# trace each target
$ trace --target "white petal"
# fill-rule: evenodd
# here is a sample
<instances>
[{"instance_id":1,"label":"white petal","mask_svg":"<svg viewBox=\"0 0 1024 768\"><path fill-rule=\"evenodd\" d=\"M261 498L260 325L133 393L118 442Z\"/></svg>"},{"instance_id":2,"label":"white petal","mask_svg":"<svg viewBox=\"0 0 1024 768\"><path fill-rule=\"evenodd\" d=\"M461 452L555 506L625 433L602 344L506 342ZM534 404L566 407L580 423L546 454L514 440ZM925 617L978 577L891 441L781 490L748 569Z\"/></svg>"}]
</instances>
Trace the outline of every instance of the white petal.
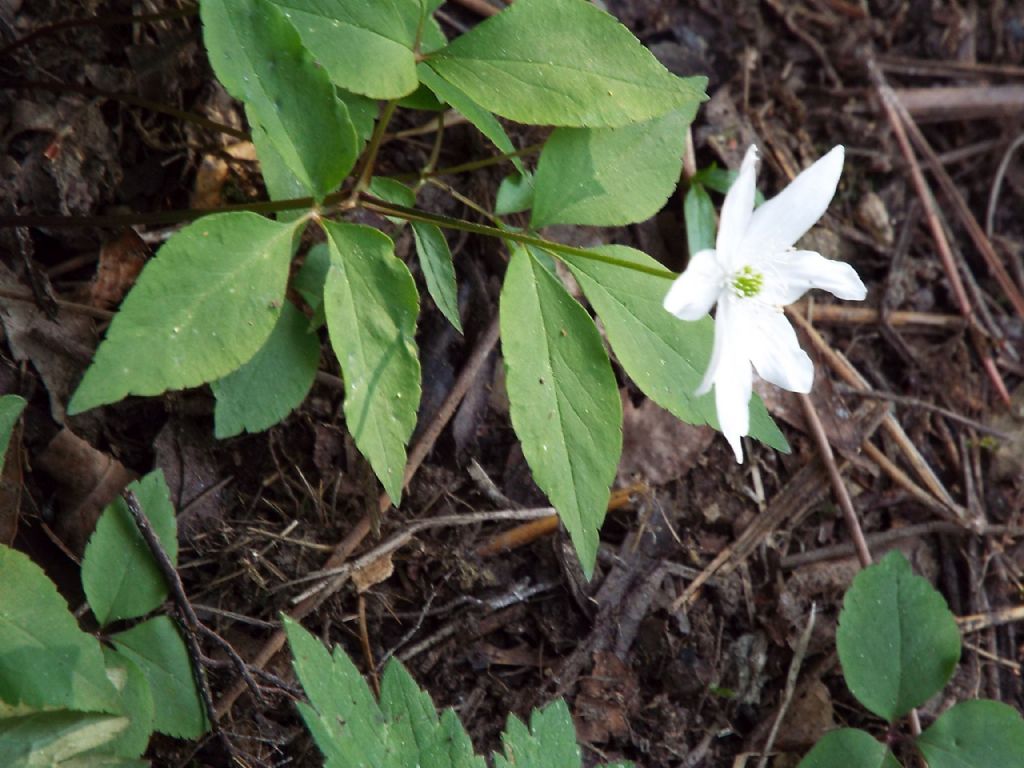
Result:
<instances>
[{"instance_id":1,"label":"white petal","mask_svg":"<svg viewBox=\"0 0 1024 768\"><path fill-rule=\"evenodd\" d=\"M773 308L762 306L756 310L756 317L748 323L749 338L747 351L757 373L765 380L781 388L794 392L808 393L813 385L814 371L812 362L800 346L794 330L782 312Z\"/></svg>"},{"instance_id":2,"label":"white petal","mask_svg":"<svg viewBox=\"0 0 1024 768\"><path fill-rule=\"evenodd\" d=\"M749 404L752 388L752 378L751 365L741 345L727 344L723 352L715 377L715 400L720 429L732 448L739 464L743 462L741 438L749 432Z\"/></svg>"},{"instance_id":3,"label":"white petal","mask_svg":"<svg viewBox=\"0 0 1024 768\"><path fill-rule=\"evenodd\" d=\"M840 299L853 300L864 300L867 289L853 268L847 263L828 259L814 251L781 251L760 265L765 273L765 283L762 293L758 298L767 303L784 306L797 300L809 289L816 288L828 291Z\"/></svg>"},{"instance_id":4,"label":"white petal","mask_svg":"<svg viewBox=\"0 0 1024 768\"><path fill-rule=\"evenodd\" d=\"M751 145L746 153L737 176L726 195L721 212L716 244L716 249L720 253L726 268L733 269L740 265L733 264L733 255L737 253L753 213L755 196L756 168L758 157L756 146Z\"/></svg>"},{"instance_id":5,"label":"white petal","mask_svg":"<svg viewBox=\"0 0 1024 768\"><path fill-rule=\"evenodd\" d=\"M693 256L684 272L673 282L663 301L663 307L678 318L689 321L698 320L707 314L718 298L723 288L725 275L718 263L715 250L701 250Z\"/></svg>"},{"instance_id":6,"label":"white petal","mask_svg":"<svg viewBox=\"0 0 1024 768\"><path fill-rule=\"evenodd\" d=\"M789 248L823 215L834 195L842 170L844 158L844 149L840 144L800 174L778 195L760 206L754 211L740 248L746 254L769 254Z\"/></svg>"},{"instance_id":7,"label":"white petal","mask_svg":"<svg viewBox=\"0 0 1024 768\"><path fill-rule=\"evenodd\" d=\"M716 310L712 354L706 371L702 381L695 394L702 395L707 393L715 382L715 378L722 359L723 351L728 344L741 337L738 333L734 334L733 322L735 305L735 298L727 293L721 296Z\"/></svg>"}]
</instances>

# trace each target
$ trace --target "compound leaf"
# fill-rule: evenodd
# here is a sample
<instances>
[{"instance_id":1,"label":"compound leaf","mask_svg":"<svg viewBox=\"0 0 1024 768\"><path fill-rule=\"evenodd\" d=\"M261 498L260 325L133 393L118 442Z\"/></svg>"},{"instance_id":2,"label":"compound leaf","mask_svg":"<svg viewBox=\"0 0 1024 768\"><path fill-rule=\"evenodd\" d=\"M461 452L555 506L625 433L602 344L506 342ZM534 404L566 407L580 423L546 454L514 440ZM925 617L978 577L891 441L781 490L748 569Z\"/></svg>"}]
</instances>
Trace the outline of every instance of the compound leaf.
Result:
<instances>
[{"instance_id":1,"label":"compound leaf","mask_svg":"<svg viewBox=\"0 0 1024 768\"><path fill-rule=\"evenodd\" d=\"M267 429L282 420L304 401L314 382L320 358L320 344L318 334L310 332L308 319L287 300L277 323L264 345L251 360L227 376L212 383L216 403L214 412L216 437L221 439L239 434L243 431L258 432Z\"/></svg>"},{"instance_id":2,"label":"compound leaf","mask_svg":"<svg viewBox=\"0 0 1024 768\"><path fill-rule=\"evenodd\" d=\"M358 149L358 140L345 103L335 97L335 89L328 76L304 48L299 36L280 9L268 0L206 0L200 7L205 42L211 64L217 76L231 95L245 102L250 122L259 126L283 163L318 200L336 188L354 165Z\"/></svg>"},{"instance_id":3,"label":"compound leaf","mask_svg":"<svg viewBox=\"0 0 1024 768\"><path fill-rule=\"evenodd\" d=\"M959 703L939 717L917 740L917 745L927 761L929 768L992 768L996 766L1008 768L1024 768L1024 722L1019 711L1003 703L990 700L974 700Z\"/></svg>"},{"instance_id":4,"label":"compound leaf","mask_svg":"<svg viewBox=\"0 0 1024 768\"><path fill-rule=\"evenodd\" d=\"M514 245L500 300L500 326L512 423L538 486L548 495L569 532L587 578L591 575L596 559L599 530L604 517L622 446L622 410L616 381L599 334L590 316L567 292L561 282L526 249Z\"/></svg>"},{"instance_id":5,"label":"compound leaf","mask_svg":"<svg viewBox=\"0 0 1024 768\"><path fill-rule=\"evenodd\" d=\"M486 110L522 123L586 127L612 127L650 120L674 109L703 102L706 77L679 78L667 71L633 35L614 18L585 0L519 0L502 12L480 24L427 59L429 66Z\"/></svg>"},{"instance_id":6,"label":"compound leaf","mask_svg":"<svg viewBox=\"0 0 1024 768\"><path fill-rule=\"evenodd\" d=\"M44 572L24 554L0 544L0 572L3 576L0 586L0 700L11 705L24 705L35 708L64 708L96 712L118 713L117 693L107 677L99 644L96 639L80 630L66 603Z\"/></svg>"},{"instance_id":7,"label":"compound leaf","mask_svg":"<svg viewBox=\"0 0 1024 768\"><path fill-rule=\"evenodd\" d=\"M797 768L901 768L899 763L888 748L866 732L861 730L847 728L829 732L825 734L799 764Z\"/></svg>"},{"instance_id":8,"label":"compound leaf","mask_svg":"<svg viewBox=\"0 0 1024 768\"><path fill-rule=\"evenodd\" d=\"M542 709L534 710L531 716L529 728L514 715L510 715L502 736L504 755L494 753L495 768L546 768L553 765L562 768L578 768L581 764L581 754L575 738L575 728L567 706L562 699L558 699Z\"/></svg>"},{"instance_id":9,"label":"compound leaf","mask_svg":"<svg viewBox=\"0 0 1024 768\"><path fill-rule=\"evenodd\" d=\"M117 735L113 741L106 745L102 751L114 755L126 758L139 757L147 749L153 730L154 702L149 683L142 671L135 663L111 648L104 647L103 652L108 676L118 690L121 701L120 711L131 720L129 726Z\"/></svg>"},{"instance_id":10,"label":"compound leaf","mask_svg":"<svg viewBox=\"0 0 1024 768\"><path fill-rule=\"evenodd\" d=\"M451 252L443 232L435 225L419 222L411 222L417 253L425 279L428 291L438 308L455 328L461 333L462 329L458 308L456 277Z\"/></svg>"},{"instance_id":11,"label":"compound leaf","mask_svg":"<svg viewBox=\"0 0 1024 768\"><path fill-rule=\"evenodd\" d=\"M123 499L117 498L102 514L86 548L82 563L82 582L91 610L102 627L117 620L142 616L158 607L167 596L168 586ZM150 522L172 564L176 563L178 547L175 516L162 470L157 469L127 487L136 494L140 506Z\"/></svg>"},{"instance_id":12,"label":"compound leaf","mask_svg":"<svg viewBox=\"0 0 1024 768\"><path fill-rule=\"evenodd\" d=\"M124 762L113 756L105 757L97 755L91 760L82 754L92 750L107 747L130 726L128 717L90 712L58 710L41 712L0 719L0 764L8 768L62 768L74 765L83 768L91 766L146 765L146 763L135 761Z\"/></svg>"},{"instance_id":13,"label":"compound leaf","mask_svg":"<svg viewBox=\"0 0 1024 768\"><path fill-rule=\"evenodd\" d=\"M614 128L557 128L548 139L538 160L531 225L536 228L558 223L602 226L618 226L642 221L651 217L663 207L679 181L687 127L693 119L697 103L691 103L664 115L642 123Z\"/></svg>"},{"instance_id":14,"label":"compound leaf","mask_svg":"<svg viewBox=\"0 0 1024 768\"><path fill-rule=\"evenodd\" d=\"M845 596L836 637L838 653L847 685L856 698L870 711L891 722L923 703L943 687L952 675L960 655L960 638L956 623L943 598L925 579L914 574L902 553L893 550L882 561L859 572Z\"/></svg>"},{"instance_id":15,"label":"compound leaf","mask_svg":"<svg viewBox=\"0 0 1024 768\"><path fill-rule=\"evenodd\" d=\"M713 395L695 396L710 356L714 330L710 317L694 322L682 322L663 309L662 302L669 285L669 280L650 273L559 251L556 255L568 265L603 323L611 346L622 366L641 390L656 403L687 423L718 425ZM761 400L755 394L750 403L750 434L770 446L788 453L788 444L767 412ZM623 246L611 245L594 249L600 254L651 270L658 270L662 267L643 252Z\"/></svg>"},{"instance_id":16,"label":"compound leaf","mask_svg":"<svg viewBox=\"0 0 1024 768\"><path fill-rule=\"evenodd\" d=\"M202 218L173 235L144 269L120 308L83 379L68 406L69 415L124 398L127 394L156 395L168 390L190 387L223 377L249 360L262 346L276 324L284 297L294 240L301 222L278 223L249 212L232 212Z\"/></svg>"},{"instance_id":17,"label":"compound leaf","mask_svg":"<svg viewBox=\"0 0 1024 768\"><path fill-rule=\"evenodd\" d=\"M345 388L344 411L348 428L359 450L365 455L395 505L401 500L407 443L414 429L420 396L420 367L414 335L418 310L418 296L413 278L405 264L394 255L394 243L378 230L366 226L324 221L331 259L324 290L324 306L330 338L343 373Z\"/></svg>"}]
</instances>

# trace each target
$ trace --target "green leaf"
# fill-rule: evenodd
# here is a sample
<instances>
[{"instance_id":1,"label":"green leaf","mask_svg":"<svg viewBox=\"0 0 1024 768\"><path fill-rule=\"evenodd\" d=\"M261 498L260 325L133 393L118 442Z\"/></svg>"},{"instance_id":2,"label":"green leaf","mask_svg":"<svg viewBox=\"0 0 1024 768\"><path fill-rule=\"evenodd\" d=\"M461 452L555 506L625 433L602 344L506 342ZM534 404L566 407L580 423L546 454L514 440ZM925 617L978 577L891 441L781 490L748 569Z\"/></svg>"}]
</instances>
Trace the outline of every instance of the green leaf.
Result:
<instances>
[{"instance_id":1,"label":"green leaf","mask_svg":"<svg viewBox=\"0 0 1024 768\"><path fill-rule=\"evenodd\" d=\"M888 748L863 730L846 728L829 732L825 734L799 764L797 768L901 768L899 763Z\"/></svg>"},{"instance_id":2,"label":"green leaf","mask_svg":"<svg viewBox=\"0 0 1024 768\"><path fill-rule=\"evenodd\" d=\"M212 389L216 398L215 415L215 436L221 439L239 434L243 431L260 432L281 421L304 401L314 382L320 358L320 341L316 334L309 331L307 318L286 300L279 320L264 345L250 361L224 378L212 383Z\"/></svg>"},{"instance_id":3,"label":"green leaf","mask_svg":"<svg viewBox=\"0 0 1024 768\"><path fill-rule=\"evenodd\" d=\"M313 312L313 316L309 323L309 330L319 329L325 322L323 303L324 286L330 265L330 253L326 243L319 243L310 248L301 267L295 275L292 281L292 287L297 291Z\"/></svg>"},{"instance_id":4,"label":"green leaf","mask_svg":"<svg viewBox=\"0 0 1024 768\"><path fill-rule=\"evenodd\" d=\"M70 761L88 751L108 745L129 727L129 718L99 713L57 710L0 719L0 764L7 768L64 768L70 765ZM75 764L84 766L90 763L75 760Z\"/></svg>"},{"instance_id":5,"label":"green leaf","mask_svg":"<svg viewBox=\"0 0 1024 768\"><path fill-rule=\"evenodd\" d=\"M102 514L86 548L82 563L82 583L91 609L101 627L117 620L142 616L157 608L167 596L168 585L122 498L117 498ZM172 563L176 563L178 547L175 515L162 470L157 469L127 487L134 493Z\"/></svg>"},{"instance_id":6,"label":"green leaf","mask_svg":"<svg viewBox=\"0 0 1024 768\"><path fill-rule=\"evenodd\" d=\"M496 215L507 215L528 210L534 205L534 176L527 171L525 174L514 173L505 177L500 184L496 195L495 211Z\"/></svg>"},{"instance_id":7,"label":"green leaf","mask_svg":"<svg viewBox=\"0 0 1024 768\"><path fill-rule=\"evenodd\" d=\"M458 308L456 279L452 256L446 239L443 233L437 226L420 222L411 222L417 253L426 282L428 291L438 308L459 332L463 333Z\"/></svg>"},{"instance_id":8,"label":"green leaf","mask_svg":"<svg viewBox=\"0 0 1024 768\"><path fill-rule=\"evenodd\" d=\"M584 0L518 0L513 5L458 38L427 61L436 72L490 112L523 123L586 127L613 127L649 120L675 109L703 101L706 77L679 78L669 73L645 47L617 20Z\"/></svg>"},{"instance_id":9,"label":"green leaf","mask_svg":"<svg viewBox=\"0 0 1024 768\"><path fill-rule=\"evenodd\" d=\"M650 274L559 251L557 256L568 265L603 323L609 342L620 363L644 394L682 420L694 424L708 424L718 427L713 394L695 395L710 357L713 338L713 323L709 317L690 323L679 320L663 309L662 301L669 286L669 280ZM779 450L788 452L788 445L769 415L760 399L755 394L750 403L750 435ZM659 268L660 264L639 250L614 245L595 248L598 253L648 268Z\"/></svg>"},{"instance_id":10,"label":"green leaf","mask_svg":"<svg viewBox=\"0 0 1024 768\"><path fill-rule=\"evenodd\" d=\"M414 429L420 396L420 367L414 335L418 308L418 296L413 278L405 264L394 255L394 243L380 231L366 226L325 221L331 260L324 291L324 305L331 342L341 367L346 387L344 406L347 426L360 452L366 457L395 505L401 500L406 454L405 447Z\"/></svg>"},{"instance_id":11,"label":"green leaf","mask_svg":"<svg viewBox=\"0 0 1024 768\"><path fill-rule=\"evenodd\" d=\"M2 473L11 436L15 426L26 404L24 399L16 395L5 395L0 398L0 473Z\"/></svg>"},{"instance_id":12,"label":"green leaf","mask_svg":"<svg viewBox=\"0 0 1024 768\"><path fill-rule=\"evenodd\" d=\"M575 730L569 710L563 700L559 699L540 710L534 710L531 717L529 730L515 715L510 715L502 738L505 755L494 753L495 768L578 768L581 764L581 754L575 738Z\"/></svg>"},{"instance_id":13,"label":"green leaf","mask_svg":"<svg viewBox=\"0 0 1024 768\"><path fill-rule=\"evenodd\" d=\"M250 112L248 106L246 110L251 128L251 138L255 147L267 193L271 201L289 200L310 197L311 192L307 184L295 175L272 143L266 131ZM281 222L292 222L306 214L300 209L277 211L276 219Z\"/></svg>"},{"instance_id":14,"label":"green leaf","mask_svg":"<svg viewBox=\"0 0 1024 768\"><path fill-rule=\"evenodd\" d=\"M153 693L143 672L136 664L113 649L103 647L103 653L108 673L118 690L121 701L120 712L130 718L130 725L118 734L115 739L106 746L103 751L120 757L131 758L139 757L146 749L153 731L154 704Z\"/></svg>"},{"instance_id":15,"label":"green leaf","mask_svg":"<svg viewBox=\"0 0 1024 768\"><path fill-rule=\"evenodd\" d=\"M941 595L924 579L912 573L910 566L901 553L893 550L880 562L859 572L845 596L836 637L838 653L847 685L856 698L870 711L891 722L923 703L940 690L951 677L960 656L960 636L953 616Z\"/></svg>"},{"instance_id":16,"label":"green leaf","mask_svg":"<svg viewBox=\"0 0 1024 768\"><path fill-rule=\"evenodd\" d=\"M415 192L403 183L388 177L375 176L371 178L368 190L372 195L388 202L406 207L414 207L416 199ZM399 227L405 226L406 220L398 217L390 216L384 216L387 220Z\"/></svg>"},{"instance_id":17,"label":"green leaf","mask_svg":"<svg viewBox=\"0 0 1024 768\"><path fill-rule=\"evenodd\" d=\"M23 704L35 708L65 708L99 712L114 713L118 710L116 691L107 678L99 645L95 638L81 631L63 599L43 571L21 552L0 544L0 662L0 701L13 705Z\"/></svg>"},{"instance_id":18,"label":"green leaf","mask_svg":"<svg viewBox=\"0 0 1024 768\"><path fill-rule=\"evenodd\" d=\"M684 214L689 254L692 256L702 250L713 249L715 244L717 221L713 204L704 187L699 184L692 183L685 197L684 204Z\"/></svg>"},{"instance_id":19,"label":"green leaf","mask_svg":"<svg viewBox=\"0 0 1024 768\"><path fill-rule=\"evenodd\" d=\"M326 71L334 83L350 91L376 99L394 99L412 92L417 86L415 55L413 49L422 9L416 0L390 0L386 2L352 2L348 0L273 0L298 31L303 43Z\"/></svg>"},{"instance_id":20,"label":"green leaf","mask_svg":"<svg viewBox=\"0 0 1024 768\"><path fill-rule=\"evenodd\" d=\"M215 214L198 220L173 236L144 268L136 284L123 303L67 409L71 415L124 398L127 394L156 395L168 390L190 387L223 377L252 358L263 345L276 324L284 298L293 243L301 223L281 224L249 212Z\"/></svg>"},{"instance_id":21,"label":"green leaf","mask_svg":"<svg viewBox=\"0 0 1024 768\"><path fill-rule=\"evenodd\" d=\"M696 110L695 101L660 117L641 123L615 128L558 128L551 134L540 155L535 181L535 192L531 225L536 228L559 223L604 226L617 226L647 220L662 208L679 181L687 129Z\"/></svg>"},{"instance_id":22,"label":"green leaf","mask_svg":"<svg viewBox=\"0 0 1024 768\"><path fill-rule=\"evenodd\" d=\"M379 104L376 100L338 88L337 93L338 98L345 103L351 120L358 136L364 144L371 137L379 112Z\"/></svg>"},{"instance_id":23,"label":"green leaf","mask_svg":"<svg viewBox=\"0 0 1024 768\"><path fill-rule=\"evenodd\" d=\"M420 81L426 86L442 101L447 103L462 115L496 146L502 154L510 154L516 152L515 148L501 124L492 113L483 108L464 92L454 85L441 77L426 64L421 63L417 70ZM511 157L510 161L521 174L526 172L520 157Z\"/></svg>"},{"instance_id":24,"label":"green leaf","mask_svg":"<svg viewBox=\"0 0 1024 768\"><path fill-rule=\"evenodd\" d=\"M314 197L319 199L336 189L355 163L358 149L356 134L345 104L335 97L335 90L326 73L309 55L295 30L277 7L266 0L206 0L200 7L205 42L211 64L217 76L231 95L245 102L250 123L260 127L286 167L298 178Z\"/></svg>"},{"instance_id":25,"label":"green leaf","mask_svg":"<svg viewBox=\"0 0 1024 768\"><path fill-rule=\"evenodd\" d=\"M512 422L537 485L548 495L570 534L585 573L589 579L596 560L599 530L604 517L622 446L622 410L616 380L597 329L588 313L568 294L561 282L524 248L514 245L500 300L500 325Z\"/></svg>"},{"instance_id":26,"label":"green leaf","mask_svg":"<svg viewBox=\"0 0 1024 768\"><path fill-rule=\"evenodd\" d=\"M165 616L160 616L144 622L126 631L113 635L110 639L120 653L140 668L154 694L154 709L153 726L155 730L177 738L197 739L207 731L208 724L194 679L192 667L183 639L171 619Z\"/></svg>"},{"instance_id":27,"label":"green leaf","mask_svg":"<svg viewBox=\"0 0 1024 768\"><path fill-rule=\"evenodd\" d=\"M1024 722L1019 711L1003 703L990 700L961 701L939 717L917 740L917 745L927 761L929 768L1024 768Z\"/></svg>"}]
</instances>

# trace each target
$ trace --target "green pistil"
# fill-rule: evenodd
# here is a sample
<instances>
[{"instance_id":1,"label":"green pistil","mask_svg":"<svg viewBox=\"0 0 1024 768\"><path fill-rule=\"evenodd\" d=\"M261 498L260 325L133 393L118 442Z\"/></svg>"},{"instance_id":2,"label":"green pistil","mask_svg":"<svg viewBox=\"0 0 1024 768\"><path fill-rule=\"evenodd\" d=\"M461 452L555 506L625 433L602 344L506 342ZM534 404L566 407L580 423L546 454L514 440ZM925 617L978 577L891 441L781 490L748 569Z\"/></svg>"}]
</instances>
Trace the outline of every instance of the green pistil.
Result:
<instances>
[{"instance_id":1,"label":"green pistil","mask_svg":"<svg viewBox=\"0 0 1024 768\"><path fill-rule=\"evenodd\" d=\"M733 290L736 295L742 298L750 298L759 294L764 284L764 275L760 272L748 265L743 267L732 275L731 285Z\"/></svg>"}]
</instances>

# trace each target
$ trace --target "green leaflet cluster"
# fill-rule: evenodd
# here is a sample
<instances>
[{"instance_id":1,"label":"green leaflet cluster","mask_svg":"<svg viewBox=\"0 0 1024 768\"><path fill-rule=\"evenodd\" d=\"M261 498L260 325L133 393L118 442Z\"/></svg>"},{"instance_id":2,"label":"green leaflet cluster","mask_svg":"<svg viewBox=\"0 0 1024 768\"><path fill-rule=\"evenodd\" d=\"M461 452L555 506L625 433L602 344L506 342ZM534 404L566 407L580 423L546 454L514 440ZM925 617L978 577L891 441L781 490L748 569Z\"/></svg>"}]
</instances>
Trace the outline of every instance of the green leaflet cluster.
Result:
<instances>
[{"instance_id":1,"label":"green leaflet cluster","mask_svg":"<svg viewBox=\"0 0 1024 768\"><path fill-rule=\"evenodd\" d=\"M382 676L379 702L347 655L337 646L331 655L321 642L288 618L284 619L295 671L310 702L299 702L298 709L325 758L326 768L487 768L485 759L475 753L471 740L453 710L447 708L439 716L428 694L420 689L401 663L392 658ZM493 754L494 768L579 768L582 764L571 715L562 699L532 713L529 727L513 715L509 717L503 737L503 754ZM627 768L629 764L603 765L603 768Z\"/></svg>"},{"instance_id":2,"label":"green leaflet cluster","mask_svg":"<svg viewBox=\"0 0 1024 768\"><path fill-rule=\"evenodd\" d=\"M420 297L411 272L386 234L370 227L327 220L330 205L346 199L351 205L391 203L395 223L408 218L426 292L452 325L461 332L455 271L441 217L415 211L417 188L369 175L381 134L394 109L456 109L505 156L516 151L499 118L554 127L533 169L515 155L494 207L498 215L530 210L530 230L551 224L620 225L645 220L661 208L678 183L685 132L704 96L705 78L674 76L621 24L586 0L522 0L449 43L433 16L439 0L202 0L200 10L209 61L224 87L244 105L271 199L313 198L313 209L280 213L275 221L252 213L219 213L202 218L173 236L144 270L112 323L67 410L73 414L127 397L210 384L216 398L215 431L219 438L266 429L288 415L308 395L320 363L321 328L325 328L344 378L346 426L395 504L402 498L407 448L420 402L420 362L415 336ZM593 569L600 529L621 449L621 413L616 376L593 319L549 268L552 254L572 270L604 324L617 361L647 395L686 421L715 424L708 401L691 395L710 352L710 323L681 324L659 307L671 275L642 253L616 248L602 254L562 248L500 224L489 232L505 239L526 237L541 248L515 245L501 300L501 326L513 422L540 487L550 496L570 532L586 573ZM785 441L756 398L752 410L752 435L784 451ZM299 254L300 238L312 221L325 243ZM360 179L338 191L357 166ZM301 297L305 307L290 303L289 288Z\"/></svg>"},{"instance_id":3,"label":"green leaflet cluster","mask_svg":"<svg viewBox=\"0 0 1024 768\"><path fill-rule=\"evenodd\" d=\"M149 763L140 759L154 730L185 739L198 739L209 727L198 696L187 651L176 626L167 616L156 616L104 637L104 644L82 630L47 575L23 553L0 544L0 571L5 575L0 590L0 765L16 768L35 766L135 768ZM89 606L100 627L105 628L117 621L142 618L158 608L167 597L167 587L123 501L119 499L105 510L88 545L82 563L82 582ZM170 559L177 561L176 521L162 473L157 471L130 485Z\"/></svg>"},{"instance_id":4,"label":"green leaflet cluster","mask_svg":"<svg viewBox=\"0 0 1024 768\"><path fill-rule=\"evenodd\" d=\"M953 674L961 653L960 632L942 596L924 579L912 573L909 562L896 550L878 563L860 572L846 594L835 641L847 686L865 708L892 724L942 690ZM1014 708L993 700L970 700L955 704L914 740L914 747L929 768L1022 768L1024 764L1024 721ZM886 745L861 729L843 728L826 734L800 763L800 768L899 768L900 763Z\"/></svg>"}]
</instances>

